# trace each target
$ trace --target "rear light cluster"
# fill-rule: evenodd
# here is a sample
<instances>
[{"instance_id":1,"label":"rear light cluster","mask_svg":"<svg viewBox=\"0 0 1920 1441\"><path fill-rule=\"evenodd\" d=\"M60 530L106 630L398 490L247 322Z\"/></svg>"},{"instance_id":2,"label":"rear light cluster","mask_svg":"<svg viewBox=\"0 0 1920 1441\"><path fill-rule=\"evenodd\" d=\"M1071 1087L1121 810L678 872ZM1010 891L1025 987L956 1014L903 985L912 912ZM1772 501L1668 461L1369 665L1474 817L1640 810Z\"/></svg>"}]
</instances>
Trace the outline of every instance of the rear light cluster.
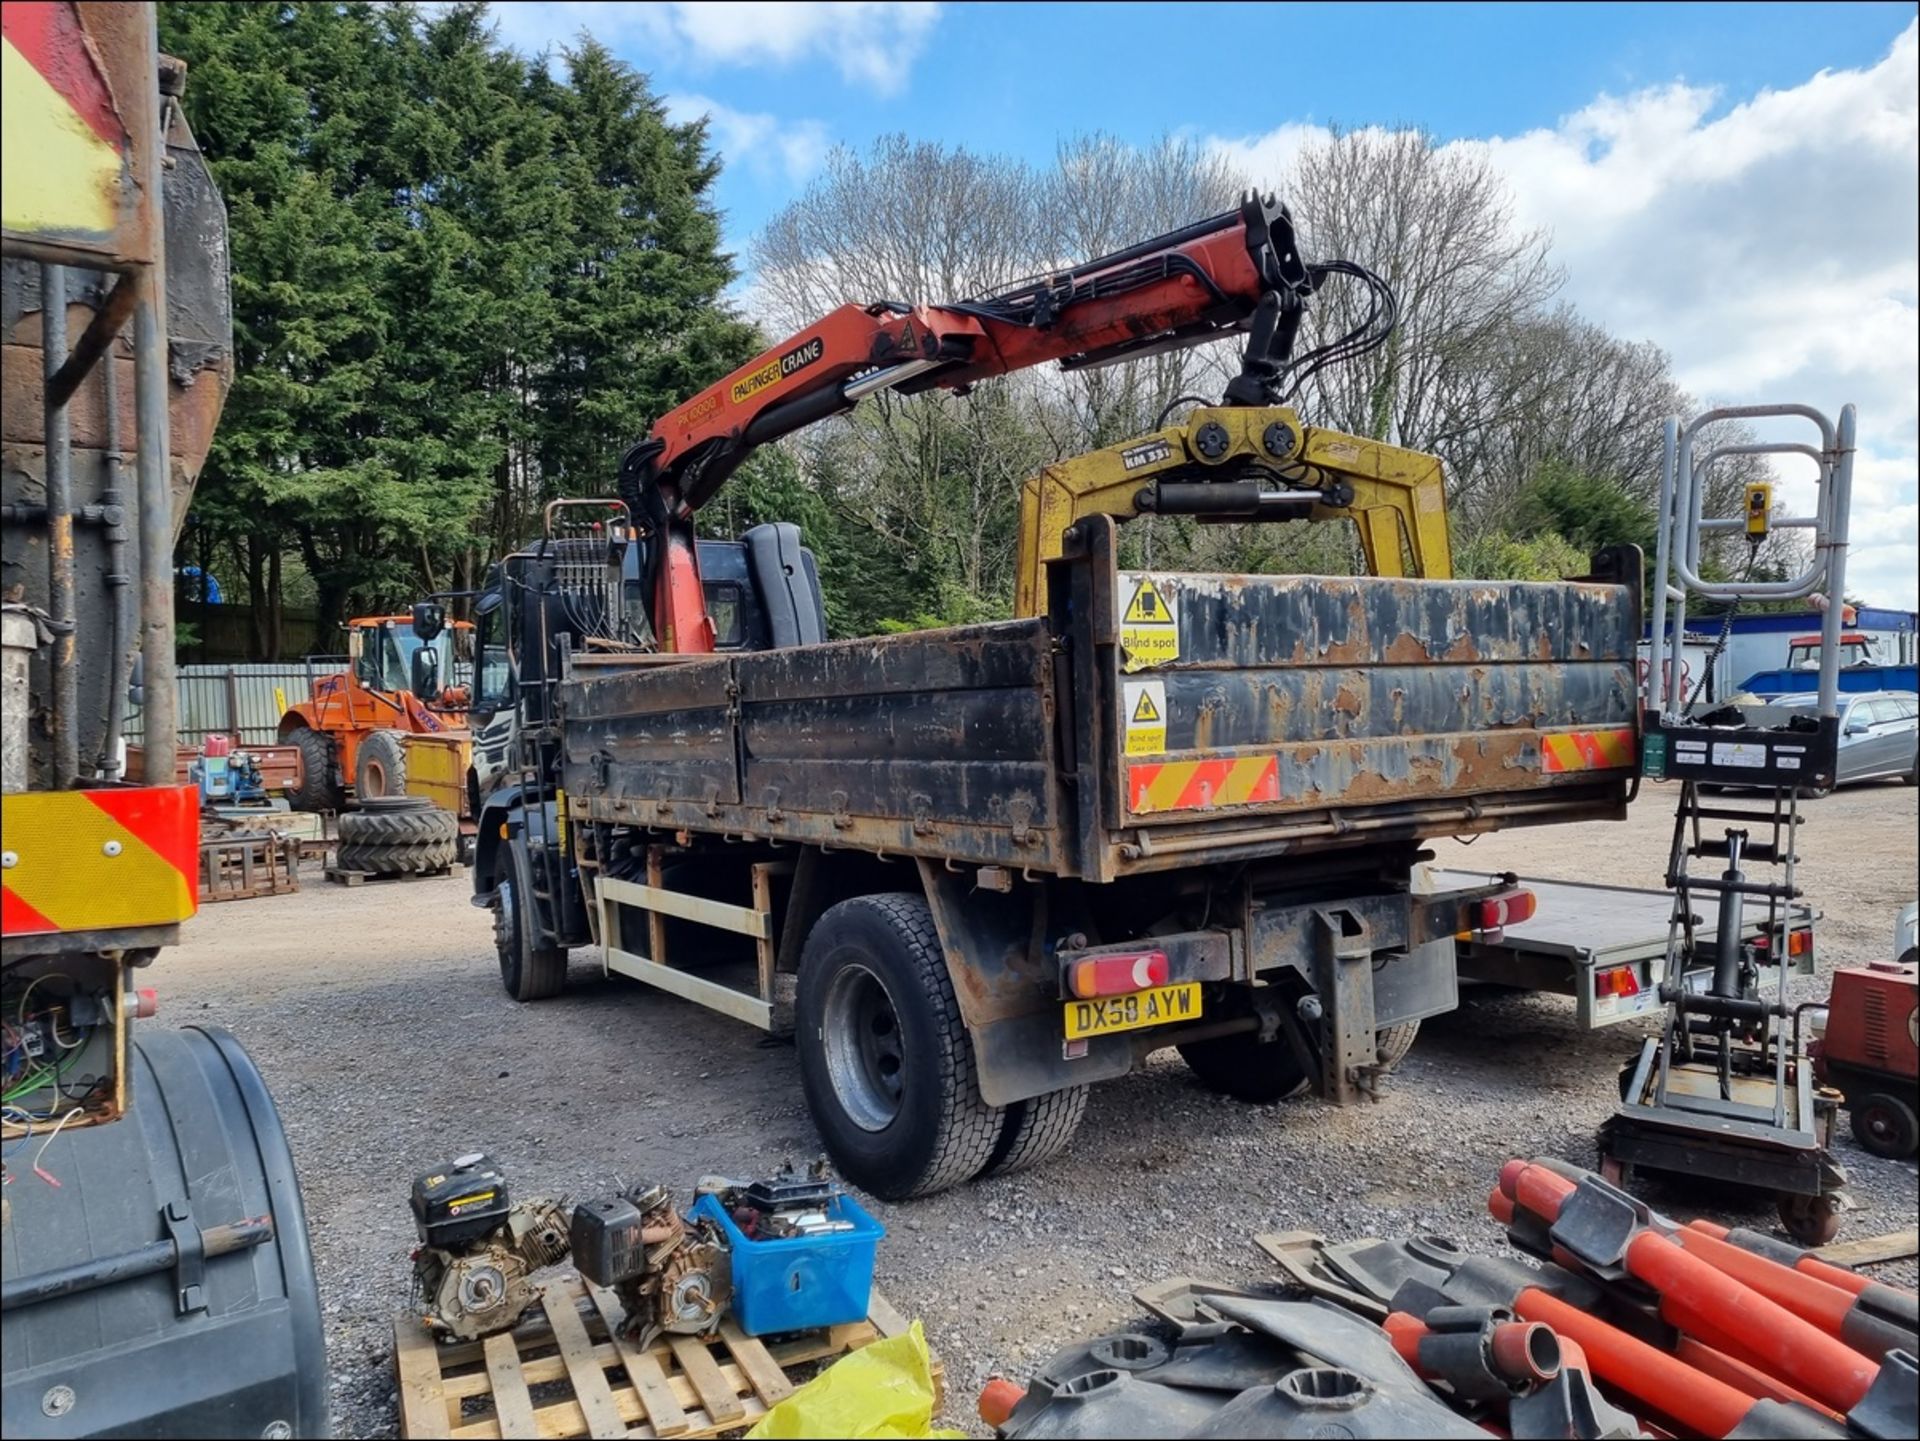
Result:
<instances>
[{"instance_id":1,"label":"rear light cluster","mask_svg":"<svg viewBox=\"0 0 1920 1441\"><path fill-rule=\"evenodd\" d=\"M1797 929L1789 932L1787 938L1786 953L1789 958L1796 958L1812 954L1814 947L1814 938L1812 929ZM1764 951L1770 949L1772 944L1772 936L1763 934L1755 938L1754 943L1755 949Z\"/></svg>"},{"instance_id":2,"label":"rear light cluster","mask_svg":"<svg viewBox=\"0 0 1920 1441\"><path fill-rule=\"evenodd\" d=\"M1475 929L1486 931L1497 930L1532 918L1536 910L1537 900L1534 893L1524 888L1519 888L1477 901L1471 909Z\"/></svg>"},{"instance_id":3,"label":"rear light cluster","mask_svg":"<svg viewBox=\"0 0 1920 1441\"><path fill-rule=\"evenodd\" d=\"M1167 984L1170 976L1169 960L1163 950L1106 954L1071 963L1068 973L1068 988L1074 996L1084 999L1124 994Z\"/></svg>"},{"instance_id":4,"label":"rear light cluster","mask_svg":"<svg viewBox=\"0 0 1920 1441\"><path fill-rule=\"evenodd\" d=\"M1639 979L1634 967L1629 965L1596 972L1594 979L1595 997L1627 997L1639 994L1641 989Z\"/></svg>"}]
</instances>

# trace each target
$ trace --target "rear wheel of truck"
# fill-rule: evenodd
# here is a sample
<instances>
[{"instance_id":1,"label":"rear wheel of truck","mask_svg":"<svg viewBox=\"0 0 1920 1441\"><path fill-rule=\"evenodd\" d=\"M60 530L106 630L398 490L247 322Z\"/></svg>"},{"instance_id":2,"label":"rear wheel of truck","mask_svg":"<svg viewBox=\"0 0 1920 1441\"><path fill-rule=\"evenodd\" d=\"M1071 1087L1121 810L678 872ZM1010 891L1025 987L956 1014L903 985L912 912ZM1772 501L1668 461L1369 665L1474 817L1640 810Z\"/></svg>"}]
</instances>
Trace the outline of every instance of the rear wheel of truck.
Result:
<instances>
[{"instance_id":1,"label":"rear wheel of truck","mask_svg":"<svg viewBox=\"0 0 1920 1441\"><path fill-rule=\"evenodd\" d=\"M365 737L356 749L354 786L357 798L361 800L403 796L407 793L407 761L404 738L399 731L381 729Z\"/></svg>"},{"instance_id":2,"label":"rear wheel of truck","mask_svg":"<svg viewBox=\"0 0 1920 1441\"><path fill-rule=\"evenodd\" d=\"M1085 1114L1090 1089L1083 1085L1017 1102L1005 1108L1005 1123L1001 1138L981 1175L998 1175L1021 1171L1054 1158L1069 1146Z\"/></svg>"},{"instance_id":3,"label":"rear wheel of truck","mask_svg":"<svg viewBox=\"0 0 1920 1441\"><path fill-rule=\"evenodd\" d=\"M1420 1022L1414 1021L1397 1024L1376 1031L1376 1042L1378 1063L1384 1070L1393 1070L1410 1052L1419 1032Z\"/></svg>"},{"instance_id":4,"label":"rear wheel of truck","mask_svg":"<svg viewBox=\"0 0 1920 1441\"><path fill-rule=\"evenodd\" d=\"M512 876L499 881L492 908L496 945L504 990L516 1001L525 1002L547 999L560 994L565 985L568 962L567 950L556 947L534 947L530 942L532 931L531 917L523 914L519 897L530 893L530 887L522 889L524 861L512 861Z\"/></svg>"},{"instance_id":5,"label":"rear wheel of truck","mask_svg":"<svg viewBox=\"0 0 1920 1441\"><path fill-rule=\"evenodd\" d=\"M1264 1104L1286 1100L1307 1091L1312 1079L1288 1045L1279 1039L1262 1043L1252 1031L1178 1045L1177 1051L1199 1081L1209 1089L1245 1101Z\"/></svg>"},{"instance_id":6,"label":"rear wheel of truck","mask_svg":"<svg viewBox=\"0 0 1920 1441\"><path fill-rule=\"evenodd\" d=\"M886 1201L931 1194L975 1176L994 1158L1007 1116L979 1095L971 1038L962 1020L930 909L922 896L890 893L844 900L822 915L807 939L800 966L796 1004L796 1039L805 1097L830 1156L845 1178Z\"/></svg>"},{"instance_id":7,"label":"rear wheel of truck","mask_svg":"<svg viewBox=\"0 0 1920 1441\"><path fill-rule=\"evenodd\" d=\"M282 740L296 747L300 755L301 769L299 784L288 793L293 807L300 811L338 810L344 798L332 781L333 745L331 737L305 726L300 726L288 732Z\"/></svg>"}]
</instances>

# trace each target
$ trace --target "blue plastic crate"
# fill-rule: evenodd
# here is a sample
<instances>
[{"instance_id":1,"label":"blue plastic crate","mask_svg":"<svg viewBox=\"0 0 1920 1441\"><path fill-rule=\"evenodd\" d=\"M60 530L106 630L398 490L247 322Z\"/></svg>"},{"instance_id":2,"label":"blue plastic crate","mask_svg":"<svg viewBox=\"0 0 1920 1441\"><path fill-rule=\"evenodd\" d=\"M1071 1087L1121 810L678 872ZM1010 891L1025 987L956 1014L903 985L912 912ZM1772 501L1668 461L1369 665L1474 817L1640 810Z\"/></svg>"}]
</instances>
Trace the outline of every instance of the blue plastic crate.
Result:
<instances>
[{"instance_id":1,"label":"blue plastic crate","mask_svg":"<svg viewBox=\"0 0 1920 1441\"><path fill-rule=\"evenodd\" d=\"M722 1228L731 1247L733 1288L732 1312L742 1331L753 1336L816 1328L866 1319L868 1311L878 1244L885 1229L848 1196L837 1196L825 1209L832 1219L853 1221L854 1229L813 1237L749 1240L713 1195L701 1195L689 1214L711 1220Z\"/></svg>"}]
</instances>

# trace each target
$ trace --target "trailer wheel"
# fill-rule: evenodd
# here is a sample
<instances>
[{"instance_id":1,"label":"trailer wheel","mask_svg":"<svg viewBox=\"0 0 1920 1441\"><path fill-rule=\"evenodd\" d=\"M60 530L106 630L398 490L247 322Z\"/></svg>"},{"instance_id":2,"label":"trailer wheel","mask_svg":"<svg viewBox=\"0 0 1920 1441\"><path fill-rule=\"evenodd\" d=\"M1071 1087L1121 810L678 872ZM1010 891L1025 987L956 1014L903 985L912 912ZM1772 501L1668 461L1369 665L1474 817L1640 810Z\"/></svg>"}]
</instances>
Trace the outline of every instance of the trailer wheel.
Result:
<instances>
[{"instance_id":1,"label":"trailer wheel","mask_svg":"<svg viewBox=\"0 0 1920 1441\"><path fill-rule=\"evenodd\" d=\"M333 745L331 737L304 725L287 732L284 741L296 747L300 754L301 766L300 783L289 793L294 809L313 812L339 809L344 797L332 781Z\"/></svg>"},{"instance_id":2,"label":"trailer wheel","mask_svg":"<svg viewBox=\"0 0 1920 1441\"><path fill-rule=\"evenodd\" d=\"M1861 1146L1874 1155L1896 1160L1913 1158L1920 1143L1920 1120L1911 1104L1897 1096L1887 1092L1871 1092L1849 1100L1850 1120L1854 1136Z\"/></svg>"},{"instance_id":3,"label":"trailer wheel","mask_svg":"<svg viewBox=\"0 0 1920 1441\"><path fill-rule=\"evenodd\" d=\"M395 730L378 730L365 737L356 749L354 785L356 796L361 799L404 796L407 792L407 759L403 735Z\"/></svg>"},{"instance_id":4,"label":"trailer wheel","mask_svg":"<svg viewBox=\"0 0 1920 1441\"><path fill-rule=\"evenodd\" d=\"M522 915L516 894L516 880L521 867L515 864L516 879L502 879L497 886L492 908L497 951L504 990L518 1003L556 997L565 987L568 959L566 950L554 947L533 948L529 943L530 920Z\"/></svg>"},{"instance_id":5,"label":"trailer wheel","mask_svg":"<svg viewBox=\"0 0 1920 1441\"><path fill-rule=\"evenodd\" d=\"M1017 1102L1005 1108L1006 1120L1000 1140L981 1175L1006 1174L1023 1170L1054 1158L1069 1146L1087 1110L1089 1087L1082 1085Z\"/></svg>"},{"instance_id":6,"label":"trailer wheel","mask_svg":"<svg viewBox=\"0 0 1920 1441\"><path fill-rule=\"evenodd\" d=\"M1823 1246L1831 1242L1839 1232L1841 1209L1839 1197L1832 1193L1815 1196L1791 1193L1780 1193L1777 1208L1782 1225L1790 1236L1804 1247L1811 1249Z\"/></svg>"},{"instance_id":7,"label":"trailer wheel","mask_svg":"<svg viewBox=\"0 0 1920 1441\"><path fill-rule=\"evenodd\" d=\"M800 965L796 1003L796 1036L804 1093L828 1152L845 1178L884 1200L901 1200L936 1192L977 1175L994 1157L1006 1116L979 1096L972 1044L958 1007L931 912L924 898L900 892L843 900L823 914L808 936Z\"/></svg>"},{"instance_id":8,"label":"trailer wheel","mask_svg":"<svg viewBox=\"0 0 1920 1441\"><path fill-rule=\"evenodd\" d=\"M1181 1057L1201 1083L1209 1089L1245 1101L1265 1104L1289 1099L1306 1091L1313 1081L1288 1044L1280 1040L1262 1042L1250 1031L1176 1046Z\"/></svg>"}]
</instances>

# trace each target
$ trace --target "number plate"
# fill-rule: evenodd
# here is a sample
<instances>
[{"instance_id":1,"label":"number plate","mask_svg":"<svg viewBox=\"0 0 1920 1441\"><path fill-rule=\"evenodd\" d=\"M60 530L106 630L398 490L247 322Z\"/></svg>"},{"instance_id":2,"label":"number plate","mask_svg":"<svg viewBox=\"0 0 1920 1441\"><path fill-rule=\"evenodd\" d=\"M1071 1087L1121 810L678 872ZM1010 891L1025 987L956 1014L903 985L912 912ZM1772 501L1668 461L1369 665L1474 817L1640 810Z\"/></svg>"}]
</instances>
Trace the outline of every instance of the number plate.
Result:
<instances>
[{"instance_id":1,"label":"number plate","mask_svg":"<svg viewBox=\"0 0 1920 1441\"><path fill-rule=\"evenodd\" d=\"M1147 989L1121 996L1066 1002L1063 1007L1066 1039L1076 1039L1197 1019L1203 1010L1200 983L1181 983Z\"/></svg>"}]
</instances>

